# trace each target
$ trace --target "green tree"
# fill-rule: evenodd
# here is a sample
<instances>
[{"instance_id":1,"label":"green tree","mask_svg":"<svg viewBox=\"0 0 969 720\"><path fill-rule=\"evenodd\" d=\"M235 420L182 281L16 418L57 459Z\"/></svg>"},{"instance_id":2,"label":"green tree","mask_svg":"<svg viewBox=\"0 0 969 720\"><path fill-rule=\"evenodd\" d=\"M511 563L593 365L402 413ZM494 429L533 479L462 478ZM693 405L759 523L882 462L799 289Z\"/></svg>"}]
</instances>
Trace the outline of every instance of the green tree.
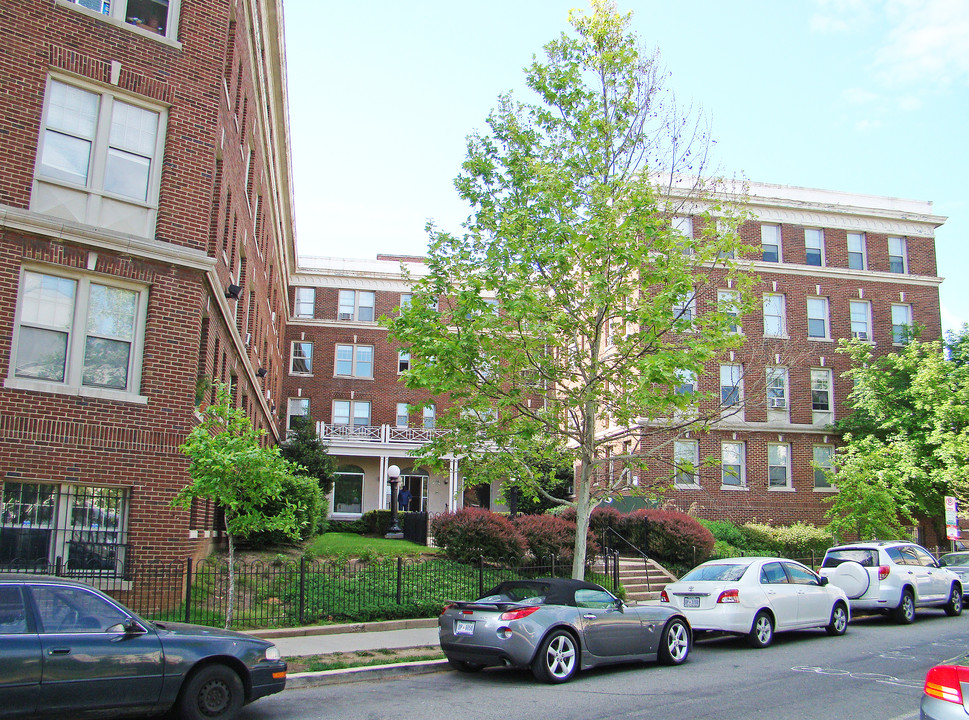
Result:
<instances>
[{"instance_id":1,"label":"green tree","mask_svg":"<svg viewBox=\"0 0 969 720\"><path fill-rule=\"evenodd\" d=\"M910 523L917 514L932 518L941 527L944 495L954 495L964 502L969 498L969 365L965 361L965 349L969 344L969 327L950 334L947 341L921 342L916 335L899 351L876 357L870 345L859 342L843 343L840 351L849 354L853 368L845 374L854 384L847 401L853 412L837 424L845 434L845 446L837 452L832 482L839 488L839 495L833 498L828 516L841 527L868 527L871 535L876 527L881 534L898 536L901 531L900 519Z\"/></svg>"},{"instance_id":2,"label":"green tree","mask_svg":"<svg viewBox=\"0 0 969 720\"><path fill-rule=\"evenodd\" d=\"M333 487L335 463L327 451L327 446L320 438L316 430L316 423L311 417L298 416L291 418L289 434L281 446L281 455L289 461L299 464L303 469L299 474L317 479L324 497L328 496Z\"/></svg>"},{"instance_id":3,"label":"green tree","mask_svg":"<svg viewBox=\"0 0 969 720\"><path fill-rule=\"evenodd\" d=\"M741 345L736 316L749 308L752 278L731 259L750 251L739 238L740 210L716 200L713 183L678 181L684 175L703 176L707 139L700 123L675 110L657 54L645 52L612 2L593 0L591 14L571 13L573 32L545 45L545 62L534 61L526 71L526 84L540 96L538 104L523 104L505 94L488 118L489 133L471 135L456 189L472 208L460 237L428 226L430 237L426 276L413 281L413 300L390 324L391 336L410 349L414 361L406 383L449 397L448 409L437 417L442 432L420 452L423 461L432 465L445 456L460 457L466 478L508 478L554 502L564 502L541 490L549 466L575 466L577 524L573 576L583 577L590 510L607 497L638 491L631 472L608 473L610 463L648 464L647 442L627 454L608 454L626 438L638 443L647 433L666 441L652 445L669 458L671 437L700 424L719 410L719 398L676 393L687 374L697 376L725 350ZM680 213L694 216L693 233L679 233L672 218ZM717 287L732 287L737 296L718 304Z\"/></svg>"},{"instance_id":4,"label":"green tree","mask_svg":"<svg viewBox=\"0 0 969 720\"><path fill-rule=\"evenodd\" d=\"M296 519L296 507L283 496L283 488L301 468L281 457L279 447L266 447L260 442L266 432L253 428L245 411L232 405L228 387L217 382L217 401L201 409L202 421L192 429L180 450L189 458L190 483L177 492L171 506L188 509L195 498L211 500L223 508L228 546L229 587L225 628L230 627L234 610L235 587L234 564L235 540L257 532L280 532L294 540L299 538L299 529ZM267 515L262 508L274 501L275 514Z\"/></svg>"}]
</instances>

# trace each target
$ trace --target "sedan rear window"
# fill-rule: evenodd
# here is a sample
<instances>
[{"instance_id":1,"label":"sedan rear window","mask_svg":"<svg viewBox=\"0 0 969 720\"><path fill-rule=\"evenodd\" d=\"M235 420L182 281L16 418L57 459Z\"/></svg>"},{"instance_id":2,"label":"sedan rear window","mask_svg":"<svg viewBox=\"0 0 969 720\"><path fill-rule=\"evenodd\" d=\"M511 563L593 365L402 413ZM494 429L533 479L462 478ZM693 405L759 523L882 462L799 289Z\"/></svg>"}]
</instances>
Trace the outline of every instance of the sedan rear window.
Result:
<instances>
[{"instance_id":1,"label":"sedan rear window","mask_svg":"<svg viewBox=\"0 0 969 720\"><path fill-rule=\"evenodd\" d=\"M865 567L874 567L878 565L877 558L877 551L871 549L852 548L848 549L833 549L828 551L823 560L822 565L823 568L834 568L845 562L853 561L858 563Z\"/></svg>"},{"instance_id":2,"label":"sedan rear window","mask_svg":"<svg viewBox=\"0 0 969 720\"><path fill-rule=\"evenodd\" d=\"M694 581L736 581L740 580L749 566L749 564L721 564L702 565L695 568L681 578L681 582Z\"/></svg>"}]
</instances>

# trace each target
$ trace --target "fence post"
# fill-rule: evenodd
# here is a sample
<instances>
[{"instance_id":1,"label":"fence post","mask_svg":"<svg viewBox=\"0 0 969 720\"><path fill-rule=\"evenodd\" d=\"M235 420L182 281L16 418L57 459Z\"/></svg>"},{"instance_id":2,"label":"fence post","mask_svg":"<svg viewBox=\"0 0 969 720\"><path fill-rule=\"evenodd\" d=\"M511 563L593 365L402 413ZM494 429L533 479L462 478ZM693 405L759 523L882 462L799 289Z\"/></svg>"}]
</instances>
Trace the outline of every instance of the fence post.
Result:
<instances>
[{"instance_id":1,"label":"fence post","mask_svg":"<svg viewBox=\"0 0 969 720\"><path fill-rule=\"evenodd\" d=\"M484 595L484 557L479 555L479 592L478 596L481 597Z\"/></svg>"},{"instance_id":2,"label":"fence post","mask_svg":"<svg viewBox=\"0 0 969 720\"><path fill-rule=\"evenodd\" d=\"M815 552L813 548L811 550L811 564L812 570L816 569L817 568L816 561Z\"/></svg>"},{"instance_id":3,"label":"fence post","mask_svg":"<svg viewBox=\"0 0 969 720\"><path fill-rule=\"evenodd\" d=\"M696 559L696 546L692 546L693 564L694 568L697 564Z\"/></svg>"},{"instance_id":4,"label":"fence post","mask_svg":"<svg viewBox=\"0 0 969 720\"><path fill-rule=\"evenodd\" d=\"M300 557L299 580L299 609L298 614L299 624L303 625L305 621L305 588L306 566L306 560L305 555Z\"/></svg>"},{"instance_id":5,"label":"fence post","mask_svg":"<svg viewBox=\"0 0 969 720\"><path fill-rule=\"evenodd\" d=\"M556 566L555 562L557 557L553 554L551 557L551 577L556 577Z\"/></svg>"},{"instance_id":6,"label":"fence post","mask_svg":"<svg viewBox=\"0 0 969 720\"><path fill-rule=\"evenodd\" d=\"M396 601L398 605L402 605L403 593L403 558L399 555L397 558L397 578Z\"/></svg>"},{"instance_id":7,"label":"fence post","mask_svg":"<svg viewBox=\"0 0 969 720\"><path fill-rule=\"evenodd\" d=\"M614 578L613 576L614 587L617 593L620 585L619 558L619 553L617 550L613 550L613 568Z\"/></svg>"},{"instance_id":8,"label":"fence post","mask_svg":"<svg viewBox=\"0 0 969 720\"><path fill-rule=\"evenodd\" d=\"M184 622L189 624L191 621L192 589L192 580L193 574L192 561L191 557L186 557L185 599Z\"/></svg>"}]
</instances>

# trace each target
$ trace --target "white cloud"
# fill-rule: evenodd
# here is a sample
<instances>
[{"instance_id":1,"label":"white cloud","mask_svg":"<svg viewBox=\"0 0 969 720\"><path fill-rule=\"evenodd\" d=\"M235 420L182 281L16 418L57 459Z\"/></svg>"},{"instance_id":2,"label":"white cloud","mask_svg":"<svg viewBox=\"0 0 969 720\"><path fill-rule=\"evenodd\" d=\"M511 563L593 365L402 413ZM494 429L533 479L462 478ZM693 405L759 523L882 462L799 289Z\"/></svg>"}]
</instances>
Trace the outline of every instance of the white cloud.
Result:
<instances>
[{"instance_id":1,"label":"white cloud","mask_svg":"<svg viewBox=\"0 0 969 720\"><path fill-rule=\"evenodd\" d=\"M904 96L898 99L898 107L903 111L916 111L922 108L923 102L920 98L912 96Z\"/></svg>"},{"instance_id":2,"label":"white cloud","mask_svg":"<svg viewBox=\"0 0 969 720\"><path fill-rule=\"evenodd\" d=\"M825 34L832 34L856 32L871 23L878 11L878 3L867 0L816 0L817 9L810 19L810 29Z\"/></svg>"},{"instance_id":3,"label":"white cloud","mask_svg":"<svg viewBox=\"0 0 969 720\"><path fill-rule=\"evenodd\" d=\"M969 81L969 4L963 0L888 0L884 7L890 29L886 41L876 52L874 66L879 80L889 87L912 86L944 87Z\"/></svg>"},{"instance_id":4,"label":"white cloud","mask_svg":"<svg viewBox=\"0 0 969 720\"><path fill-rule=\"evenodd\" d=\"M855 123L855 129L861 132L866 132L878 129L882 124L880 120L874 119L863 119Z\"/></svg>"},{"instance_id":5,"label":"white cloud","mask_svg":"<svg viewBox=\"0 0 969 720\"><path fill-rule=\"evenodd\" d=\"M855 105L869 105L879 100L880 96L872 91L862 88L847 88L842 91L842 96L846 102Z\"/></svg>"}]
</instances>

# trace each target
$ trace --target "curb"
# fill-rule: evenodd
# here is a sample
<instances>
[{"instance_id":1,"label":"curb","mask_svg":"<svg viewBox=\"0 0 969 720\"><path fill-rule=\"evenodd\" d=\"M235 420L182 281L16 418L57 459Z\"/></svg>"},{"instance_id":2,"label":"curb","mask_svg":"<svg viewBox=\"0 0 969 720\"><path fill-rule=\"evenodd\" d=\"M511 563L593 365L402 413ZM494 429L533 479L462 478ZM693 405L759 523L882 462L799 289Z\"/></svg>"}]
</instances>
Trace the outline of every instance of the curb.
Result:
<instances>
[{"instance_id":1,"label":"curb","mask_svg":"<svg viewBox=\"0 0 969 720\"><path fill-rule=\"evenodd\" d=\"M447 671L450 667L447 660L431 660L406 663L381 665L302 673L288 674L285 690L290 690L366 681L376 679L386 679L411 675L428 674Z\"/></svg>"},{"instance_id":2,"label":"curb","mask_svg":"<svg viewBox=\"0 0 969 720\"><path fill-rule=\"evenodd\" d=\"M309 636L397 630L436 627L438 623L438 618L418 618L408 619L362 623L324 625L289 628L281 628L244 631L249 635L265 639L299 637Z\"/></svg>"}]
</instances>

